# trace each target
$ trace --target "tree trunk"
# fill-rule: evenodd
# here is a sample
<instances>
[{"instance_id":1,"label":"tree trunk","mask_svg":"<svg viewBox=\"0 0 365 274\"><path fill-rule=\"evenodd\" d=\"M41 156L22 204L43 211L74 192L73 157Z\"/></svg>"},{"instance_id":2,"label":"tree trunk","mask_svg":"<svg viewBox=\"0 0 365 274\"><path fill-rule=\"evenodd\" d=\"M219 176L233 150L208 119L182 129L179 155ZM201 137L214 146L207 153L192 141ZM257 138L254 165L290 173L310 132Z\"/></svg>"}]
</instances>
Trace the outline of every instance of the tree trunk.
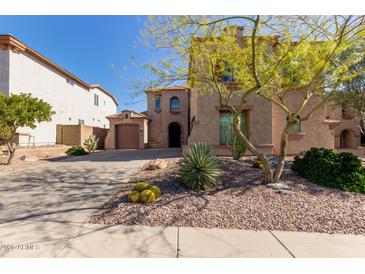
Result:
<instances>
[{"instance_id":1,"label":"tree trunk","mask_svg":"<svg viewBox=\"0 0 365 274\"><path fill-rule=\"evenodd\" d=\"M280 147L280 151L278 157L277 165L275 169L274 174L273 182L275 183L279 182L284 167L286 154L287 153L288 137L289 134L296 125L296 122L290 122L285 128L281 136Z\"/></svg>"},{"instance_id":2,"label":"tree trunk","mask_svg":"<svg viewBox=\"0 0 365 274\"><path fill-rule=\"evenodd\" d=\"M7 142L8 153L9 155L7 162L7 165L10 165L15 155L14 152L15 154L15 148L13 147L11 142Z\"/></svg>"},{"instance_id":3,"label":"tree trunk","mask_svg":"<svg viewBox=\"0 0 365 274\"><path fill-rule=\"evenodd\" d=\"M273 174L271 169L270 164L266 156L262 153L258 151L255 147L241 131L239 125L239 120L235 121L234 121L233 125L235 132L242 142L246 145L248 150L254 154L263 164L264 165L265 177L265 183L272 183L273 181Z\"/></svg>"},{"instance_id":4,"label":"tree trunk","mask_svg":"<svg viewBox=\"0 0 365 274\"><path fill-rule=\"evenodd\" d=\"M359 122L359 126L358 126L360 130L361 134L365 135L365 119L364 117L360 117Z\"/></svg>"}]
</instances>

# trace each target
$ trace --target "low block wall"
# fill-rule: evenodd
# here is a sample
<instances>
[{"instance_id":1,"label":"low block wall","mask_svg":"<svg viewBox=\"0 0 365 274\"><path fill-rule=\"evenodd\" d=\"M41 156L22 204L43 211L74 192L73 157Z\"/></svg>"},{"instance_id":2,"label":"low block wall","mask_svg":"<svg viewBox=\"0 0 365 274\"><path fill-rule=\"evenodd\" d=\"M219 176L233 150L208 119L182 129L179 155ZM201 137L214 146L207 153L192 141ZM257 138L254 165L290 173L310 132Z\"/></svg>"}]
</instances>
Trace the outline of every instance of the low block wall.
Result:
<instances>
[{"instance_id":1,"label":"low block wall","mask_svg":"<svg viewBox=\"0 0 365 274\"><path fill-rule=\"evenodd\" d=\"M360 146L358 147L353 149L339 148L338 148L334 150L338 153L344 152L348 152L352 153L357 156L360 157L364 157L365 155L365 147Z\"/></svg>"},{"instance_id":2,"label":"low block wall","mask_svg":"<svg viewBox=\"0 0 365 274\"><path fill-rule=\"evenodd\" d=\"M59 146L40 147L34 148L20 148L15 150L15 157L20 157L24 155L31 156L35 156L39 158L46 158L54 156L58 154L62 154L70 147L68 146L61 145Z\"/></svg>"},{"instance_id":3,"label":"low block wall","mask_svg":"<svg viewBox=\"0 0 365 274\"><path fill-rule=\"evenodd\" d=\"M107 133L107 129L89 126L81 125L57 125L56 144L72 145L78 145L83 146L84 141L91 135L95 135L99 140L97 149L104 149L105 144L105 140Z\"/></svg>"}]
</instances>

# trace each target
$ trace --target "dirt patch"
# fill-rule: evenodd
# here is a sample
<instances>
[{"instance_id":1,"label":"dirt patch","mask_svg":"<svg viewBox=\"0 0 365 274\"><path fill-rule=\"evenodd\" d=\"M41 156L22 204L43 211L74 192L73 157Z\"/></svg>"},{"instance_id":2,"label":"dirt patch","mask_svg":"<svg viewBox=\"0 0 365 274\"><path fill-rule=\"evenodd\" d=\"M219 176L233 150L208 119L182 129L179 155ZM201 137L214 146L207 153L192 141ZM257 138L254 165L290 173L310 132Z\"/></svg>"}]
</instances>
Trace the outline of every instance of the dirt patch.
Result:
<instances>
[{"instance_id":1,"label":"dirt patch","mask_svg":"<svg viewBox=\"0 0 365 274\"><path fill-rule=\"evenodd\" d=\"M344 192L339 190L317 186L294 174L289 168L290 162L285 168L282 181L290 187L290 191L283 192L270 188L263 184L263 171L251 167L253 158L247 157L239 163L229 158L221 158L221 166L222 172L218 186L210 191L198 192L188 190L180 184L178 175L179 165L179 158L168 159L168 167L162 170L147 171L142 169L131 179L130 183L123 184L118 192L89 221L93 223L118 224L132 224L143 225L231 228L259 230L274 230L340 233L365 233L365 195L356 193ZM127 202L127 196L134 184L140 181L150 182L160 187L164 195L152 205L132 204Z\"/></svg>"},{"instance_id":2,"label":"dirt patch","mask_svg":"<svg viewBox=\"0 0 365 274\"><path fill-rule=\"evenodd\" d=\"M70 147L68 146L47 146L49 147L27 148L29 149L24 148L20 148L15 150L15 156L11 165L5 165L4 163L0 163L0 173L2 174L8 172L40 165L47 163L50 161L55 161L66 157L65 151ZM33 159L32 161L26 161L21 159L26 159L24 158ZM3 156L3 162L6 160L6 156Z\"/></svg>"}]
</instances>

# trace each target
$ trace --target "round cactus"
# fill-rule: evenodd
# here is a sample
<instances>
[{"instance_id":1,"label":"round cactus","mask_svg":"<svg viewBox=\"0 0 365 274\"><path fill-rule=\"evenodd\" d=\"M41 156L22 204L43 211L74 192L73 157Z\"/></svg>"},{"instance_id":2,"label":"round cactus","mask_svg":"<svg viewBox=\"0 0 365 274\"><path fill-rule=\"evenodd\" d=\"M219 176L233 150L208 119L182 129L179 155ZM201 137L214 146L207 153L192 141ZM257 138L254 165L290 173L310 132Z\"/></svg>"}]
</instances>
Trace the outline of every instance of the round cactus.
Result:
<instances>
[{"instance_id":1,"label":"round cactus","mask_svg":"<svg viewBox=\"0 0 365 274\"><path fill-rule=\"evenodd\" d=\"M137 203L139 201L140 197L140 193L137 191L132 191L128 196L128 202L133 203Z\"/></svg>"},{"instance_id":2,"label":"round cactus","mask_svg":"<svg viewBox=\"0 0 365 274\"><path fill-rule=\"evenodd\" d=\"M260 160L256 160L253 164L252 167L257 168L263 170L264 169L264 165L263 164Z\"/></svg>"},{"instance_id":3,"label":"round cactus","mask_svg":"<svg viewBox=\"0 0 365 274\"><path fill-rule=\"evenodd\" d=\"M149 184L144 182L141 182L137 184L133 187L133 191L141 192L145 190L150 188L150 185Z\"/></svg>"},{"instance_id":4,"label":"round cactus","mask_svg":"<svg viewBox=\"0 0 365 274\"><path fill-rule=\"evenodd\" d=\"M151 190L154 194L156 199L160 197L161 196L161 192L160 188L154 185L155 186L153 186L148 190Z\"/></svg>"},{"instance_id":5,"label":"round cactus","mask_svg":"<svg viewBox=\"0 0 365 274\"><path fill-rule=\"evenodd\" d=\"M153 191L149 190L145 190L140 193L140 197L139 201L145 204L151 203L155 201L155 195Z\"/></svg>"}]
</instances>

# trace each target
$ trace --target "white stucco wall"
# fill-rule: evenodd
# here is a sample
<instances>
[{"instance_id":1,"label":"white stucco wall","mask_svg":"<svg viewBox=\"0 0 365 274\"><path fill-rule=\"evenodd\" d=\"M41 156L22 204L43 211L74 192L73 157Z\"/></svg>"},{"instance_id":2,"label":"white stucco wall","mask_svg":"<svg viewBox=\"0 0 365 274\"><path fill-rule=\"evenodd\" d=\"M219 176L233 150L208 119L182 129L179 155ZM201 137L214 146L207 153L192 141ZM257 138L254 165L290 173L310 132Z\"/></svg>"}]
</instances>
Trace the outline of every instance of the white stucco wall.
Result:
<instances>
[{"instance_id":1,"label":"white stucco wall","mask_svg":"<svg viewBox=\"0 0 365 274\"><path fill-rule=\"evenodd\" d=\"M4 94L8 95L9 89L9 51L0 49L0 92L4 93Z\"/></svg>"},{"instance_id":2,"label":"white stucco wall","mask_svg":"<svg viewBox=\"0 0 365 274\"><path fill-rule=\"evenodd\" d=\"M56 124L78 124L78 119L83 119L85 125L109 128L109 123L105 116L116 113L117 107L112 98L97 88L89 90L77 84L75 81L73 85L67 83L67 78L37 59L23 52L17 53L9 51L10 61L10 67L9 88L10 94L29 93L33 96L42 99L51 104L53 109L56 113L53 116L51 122L43 122L38 124L36 129L22 128L17 131L21 133L28 133L34 136L34 141L37 145L48 144L54 144L56 141ZM94 94L99 95L99 106L94 106Z\"/></svg>"}]
</instances>

